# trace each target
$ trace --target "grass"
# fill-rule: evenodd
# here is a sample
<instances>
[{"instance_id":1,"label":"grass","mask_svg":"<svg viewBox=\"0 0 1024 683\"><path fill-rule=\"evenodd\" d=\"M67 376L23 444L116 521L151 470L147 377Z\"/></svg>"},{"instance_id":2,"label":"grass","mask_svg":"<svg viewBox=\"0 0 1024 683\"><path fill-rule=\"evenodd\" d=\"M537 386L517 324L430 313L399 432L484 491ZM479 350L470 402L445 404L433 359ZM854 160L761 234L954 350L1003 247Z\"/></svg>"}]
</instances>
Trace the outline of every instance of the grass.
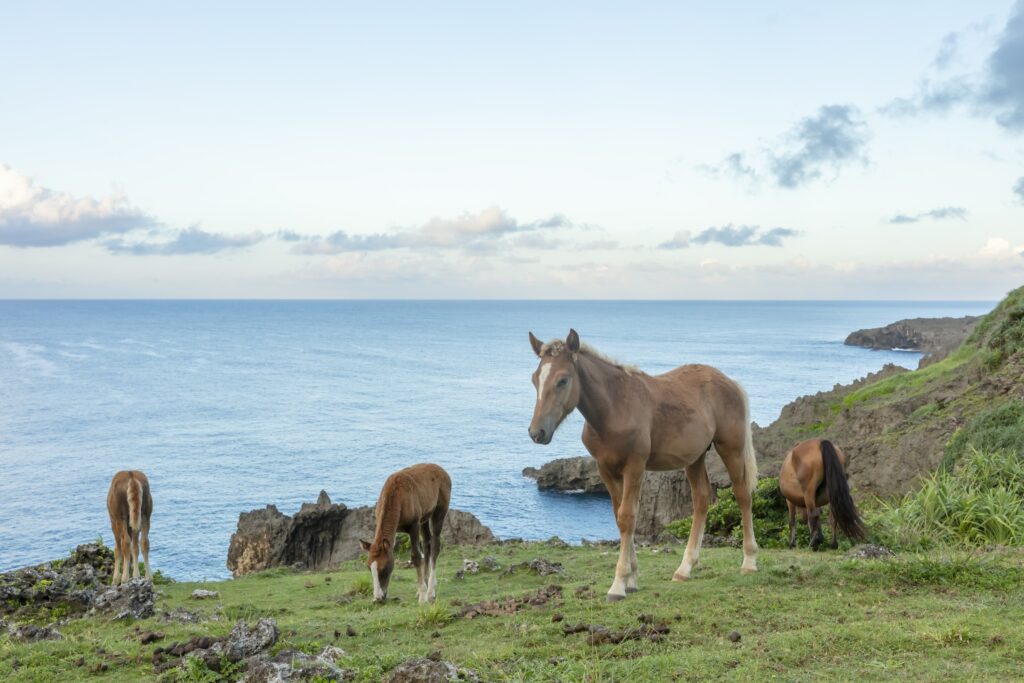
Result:
<instances>
[{"instance_id":1,"label":"grass","mask_svg":"<svg viewBox=\"0 0 1024 683\"><path fill-rule=\"evenodd\" d=\"M967 445L967 452L954 468L941 468L926 479L922 487L893 504L882 503L879 510L869 518L873 534L889 545L906 548L925 548L938 543L968 547L992 545L1024 546L1024 459L1017 450L978 451L973 445Z\"/></svg>"},{"instance_id":2,"label":"grass","mask_svg":"<svg viewBox=\"0 0 1024 683\"><path fill-rule=\"evenodd\" d=\"M640 549L641 590L619 604L604 601L618 551L600 547L560 549L540 544L445 549L439 561L439 600L431 607L416 604L414 569L396 569L390 593L401 598L379 606L351 587L363 585L367 569L356 560L328 573L292 573L279 571L218 583L178 583L161 586L158 608L186 607L215 619L185 626L153 618L137 623L115 623L96 618L72 620L60 627L66 639L32 644L14 643L0 636L0 679L7 681L89 680L132 681L156 679L149 661L153 648L196 635L226 635L235 619L273 615L283 633L277 647L312 652L333 643L349 654L340 664L358 671L359 681L380 681L403 659L435 652L459 666L473 668L487 681L754 680L935 680L939 679L1010 680L1020 672L1020 649L1024 639L1024 552L1015 550L963 553L934 552L882 561L851 560L836 552L765 550L760 555L761 571L755 575L739 575L740 551L732 548L706 549L690 583L669 582L682 553ZM671 631L662 641L630 640L618 644L588 645L586 634L563 635L563 623L600 624L614 630L637 626L642 613L668 622ZM458 617L458 605L534 591L555 582L564 588L563 599L503 616ZM509 576L498 570L453 578L464 557L477 559L493 554L504 568L539 556L565 564L566 576L539 577L522 569ZM220 600L198 602L188 599L197 586L219 590ZM165 640L142 647L136 629L164 631ZM180 680L219 680L194 662ZM88 671L102 661L110 668L100 675ZM742 636L737 643L727 637L734 629Z\"/></svg>"},{"instance_id":3,"label":"grass","mask_svg":"<svg viewBox=\"0 0 1024 683\"><path fill-rule=\"evenodd\" d=\"M844 396L842 400L842 407L849 408L861 403L878 400L894 394L898 395L902 398L925 393L936 383L941 381L978 356L977 348L969 345L964 345L942 360L915 371L897 374L867 385Z\"/></svg>"}]
</instances>

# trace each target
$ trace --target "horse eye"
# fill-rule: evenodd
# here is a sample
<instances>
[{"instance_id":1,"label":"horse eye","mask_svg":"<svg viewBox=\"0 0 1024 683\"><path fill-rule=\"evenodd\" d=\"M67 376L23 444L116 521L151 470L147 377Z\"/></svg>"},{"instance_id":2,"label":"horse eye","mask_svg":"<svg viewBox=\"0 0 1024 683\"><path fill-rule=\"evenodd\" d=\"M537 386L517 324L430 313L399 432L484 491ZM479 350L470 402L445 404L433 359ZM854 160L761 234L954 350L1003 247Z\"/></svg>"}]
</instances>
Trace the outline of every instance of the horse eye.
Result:
<instances>
[{"instance_id":1,"label":"horse eye","mask_svg":"<svg viewBox=\"0 0 1024 683\"><path fill-rule=\"evenodd\" d=\"M567 377L563 377L558 381L557 386L560 388L566 386L568 383L568 379Z\"/></svg>"}]
</instances>

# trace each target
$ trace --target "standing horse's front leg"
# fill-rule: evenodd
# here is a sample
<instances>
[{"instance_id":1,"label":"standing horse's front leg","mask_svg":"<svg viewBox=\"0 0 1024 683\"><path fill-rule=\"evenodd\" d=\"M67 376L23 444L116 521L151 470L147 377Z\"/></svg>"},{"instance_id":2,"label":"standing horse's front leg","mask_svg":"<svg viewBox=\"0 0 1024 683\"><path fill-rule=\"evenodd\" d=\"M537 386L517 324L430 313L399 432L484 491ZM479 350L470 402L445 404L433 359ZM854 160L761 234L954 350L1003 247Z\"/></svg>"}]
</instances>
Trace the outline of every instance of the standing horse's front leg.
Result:
<instances>
[{"instance_id":1,"label":"standing horse's front leg","mask_svg":"<svg viewBox=\"0 0 1024 683\"><path fill-rule=\"evenodd\" d=\"M690 485L692 497L692 523L687 545L681 564L673 575L672 581L683 581L690 578L693 567L698 563L709 504L712 493L710 481L705 467L705 456L701 456L699 460L687 467L686 472Z\"/></svg>"},{"instance_id":2,"label":"standing horse's front leg","mask_svg":"<svg viewBox=\"0 0 1024 683\"><path fill-rule=\"evenodd\" d=\"M620 553L614 581L606 596L609 601L623 600L627 593L636 591L638 569L635 552L634 535L639 505L639 498L645 471L643 463L636 465L628 464L621 474L621 500L616 511L616 519L620 534Z\"/></svg>"}]
</instances>

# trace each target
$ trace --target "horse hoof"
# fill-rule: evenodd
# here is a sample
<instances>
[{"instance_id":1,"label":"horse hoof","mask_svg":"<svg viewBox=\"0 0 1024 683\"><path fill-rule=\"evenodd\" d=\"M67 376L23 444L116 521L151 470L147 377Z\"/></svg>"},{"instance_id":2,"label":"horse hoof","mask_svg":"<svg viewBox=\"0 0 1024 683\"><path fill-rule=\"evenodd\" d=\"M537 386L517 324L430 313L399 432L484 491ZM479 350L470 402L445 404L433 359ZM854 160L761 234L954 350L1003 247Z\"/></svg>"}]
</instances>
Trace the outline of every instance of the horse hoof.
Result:
<instances>
[{"instance_id":1,"label":"horse hoof","mask_svg":"<svg viewBox=\"0 0 1024 683\"><path fill-rule=\"evenodd\" d=\"M672 577L672 581L677 582L682 582L689 581L691 577L687 575L682 574L678 572L675 572Z\"/></svg>"},{"instance_id":2,"label":"horse hoof","mask_svg":"<svg viewBox=\"0 0 1024 683\"><path fill-rule=\"evenodd\" d=\"M742 567L744 568L741 568L741 574L744 575L753 574L757 572L758 570L755 566L755 568Z\"/></svg>"},{"instance_id":3,"label":"horse hoof","mask_svg":"<svg viewBox=\"0 0 1024 683\"><path fill-rule=\"evenodd\" d=\"M625 599L625 595L621 595L610 593L607 596L607 602L617 602Z\"/></svg>"},{"instance_id":4,"label":"horse hoof","mask_svg":"<svg viewBox=\"0 0 1024 683\"><path fill-rule=\"evenodd\" d=\"M638 591L638 587L628 587L625 589L627 594L629 594L634 593Z\"/></svg>"}]
</instances>

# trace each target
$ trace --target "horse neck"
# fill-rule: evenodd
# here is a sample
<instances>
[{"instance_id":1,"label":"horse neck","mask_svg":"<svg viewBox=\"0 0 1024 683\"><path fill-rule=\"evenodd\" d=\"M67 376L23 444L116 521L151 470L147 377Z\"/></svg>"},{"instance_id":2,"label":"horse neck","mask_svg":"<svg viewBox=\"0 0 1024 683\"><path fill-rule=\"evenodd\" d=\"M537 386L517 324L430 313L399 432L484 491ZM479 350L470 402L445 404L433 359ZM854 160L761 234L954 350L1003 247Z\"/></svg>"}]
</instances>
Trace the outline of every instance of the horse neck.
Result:
<instances>
[{"instance_id":1,"label":"horse neck","mask_svg":"<svg viewBox=\"0 0 1024 683\"><path fill-rule=\"evenodd\" d=\"M586 353L579 353L576 372L580 382L580 395L577 407L587 422L599 432L610 420L615 405L621 401L622 387L632 379L625 370L602 359Z\"/></svg>"},{"instance_id":2,"label":"horse neck","mask_svg":"<svg viewBox=\"0 0 1024 683\"><path fill-rule=\"evenodd\" d=\"M400 513L400 503L394 491L387 491L382 496L382 504L377 507L375 535L373 541L373 545L378 547L384 539L388 539L393 549L397 531Z\"/></svg>"}]
</instances>

